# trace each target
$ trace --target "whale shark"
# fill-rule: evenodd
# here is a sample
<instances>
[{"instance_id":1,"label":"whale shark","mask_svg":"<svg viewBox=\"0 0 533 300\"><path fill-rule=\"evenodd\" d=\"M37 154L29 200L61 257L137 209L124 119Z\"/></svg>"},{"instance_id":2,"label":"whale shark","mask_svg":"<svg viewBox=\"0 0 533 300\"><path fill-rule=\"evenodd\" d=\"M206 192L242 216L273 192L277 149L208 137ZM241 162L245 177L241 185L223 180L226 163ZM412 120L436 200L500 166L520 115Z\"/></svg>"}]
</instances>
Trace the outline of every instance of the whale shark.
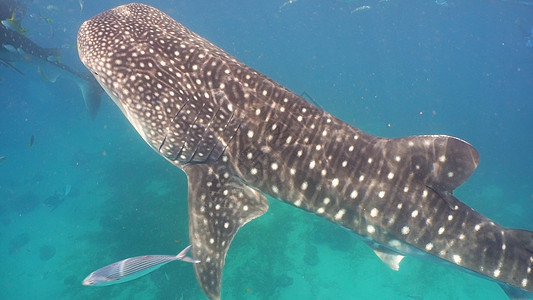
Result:
<instances>
[{"instance_id":1,"label":"whale shark","mask_svg":"<svg viewBox=\"0 0 533 300\"><path fill-rule=\"evenodd\" d=\"M104 91L91 74L82 74L77 72L68 66L60 62L60 49L43 48L28 38L20 31L4 24L15 24L17 28L21 28L19 21L14 19L14 15L18 10L18 1L5 1L0 4L0 18L5 22L8 15L12 18L7 22L0 23L0 64L9 67L21 75L34 74L38 74L46 80L50 82L54 82L60 77L73 81L79 88L81 92L90 116L94 118L97 114Z\"/></svg>"},{"instance_id":2,"label":"whale shark","mask_svg":"<svg viewBox=\"0 0 533 300\"><path fill-rule=\"evenodd\" d=\"M498 283L511 299L528 298L533 291L533 231L504 228L454 197L453 191L470 177L478 165L480 156L474 147L459 138L443 135L426 135L391 138L373 136L342 121L243 63L157 9L146 5L134 3L117 7L97 15L82 24L77 39L80 58L146 143L161 156L185 172L188 180L189 235L193 254L200 262L194 265L196 277L203 292L210 299L220 299L222 273L227 252L234 237L242 226L265 213L268 208L267 195L326 219L355 233L393 270L398 270L404 256L428 258L443 264L453 266Z\"/></svg>"}]
</instances>

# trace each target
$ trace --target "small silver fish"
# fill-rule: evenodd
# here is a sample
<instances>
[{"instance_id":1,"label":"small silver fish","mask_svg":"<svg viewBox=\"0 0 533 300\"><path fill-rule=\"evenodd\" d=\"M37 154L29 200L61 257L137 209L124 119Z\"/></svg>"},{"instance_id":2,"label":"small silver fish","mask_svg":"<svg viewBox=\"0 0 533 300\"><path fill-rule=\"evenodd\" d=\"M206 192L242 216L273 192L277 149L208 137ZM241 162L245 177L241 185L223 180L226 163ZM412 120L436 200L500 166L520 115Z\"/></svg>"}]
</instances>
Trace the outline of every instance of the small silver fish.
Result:
<instances>
[{"instance_id":1,"label":"small silver fish","mask_svg":"<svg viewBox=\"0 0 533 300\"><path fill-rule=\"evenodd\" d=\"M171 255L148 255L129 258L114 263L99 269L91 273L83 280L82 284L86 286L106 286L126 282L138 278L147 274L172 261L180 260L192 263L197 263L201 261L187 256L187 254L191 248L191 244L175 256Z\"/></svg>"}]
</instances>

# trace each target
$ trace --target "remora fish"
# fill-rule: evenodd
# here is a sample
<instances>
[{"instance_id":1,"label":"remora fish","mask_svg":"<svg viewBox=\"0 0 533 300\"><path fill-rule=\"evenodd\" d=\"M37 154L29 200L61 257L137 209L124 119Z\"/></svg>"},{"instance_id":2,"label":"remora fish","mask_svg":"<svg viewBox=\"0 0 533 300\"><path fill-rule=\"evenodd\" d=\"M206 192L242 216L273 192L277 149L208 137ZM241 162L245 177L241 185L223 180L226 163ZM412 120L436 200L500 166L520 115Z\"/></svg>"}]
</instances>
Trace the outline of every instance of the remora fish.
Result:
<instances>
[{"instance_id":1,"label":"remora fish","mask_svg":"<svg viewBox=\"0 0 533 300\"><path fill-rule=\"evenodd\" d=\"M168 263L176 260L180 260L192 263L197 263L200 261L186 256L192 246L189 245L177 255L148 255L129 258L114 263L99 269L91 273L83 280L82 284L88 286L108 286L133 280L152 272L153 271Z\"/></svg>"},{"instance_id":2,"label":"remora fish","mask_svg":"<svg viewBox=\"0 0 533 300\"><path fill-rule=\"evenodd\" d=\"M354 231L372 248L380 259L396 270L405 255L434 257L437 261L460 268L498 282L510 297L528 297L533 290L533 232L504 228L465 205L451 193L470 176L478 165L479 154L471 145L454 137L439 135L415 136L391 139L373 136L343 122L242 63L158 10L142 4L128 4L102 13L83 23L78 34L78 49L81 60L94 75L141 136L156 152L187 173L189 188L189 227L194 256L202 261L194 266L199 285L210 299L220 298L222 270L228 248L238 229L251 220L264 214L269 206L265 193Z\"/></svg>"},{"instance_id":3,"label":"remora fish","mask_svg":"<svg viewBox=\"0 0 533 300\"><path fill-rule=\"evenodd\" d=\"M0 22L4 27L13 31L15 31L21 34L26 34L27 32L27 30L23 28L16 22L15 17L15 13L13 12L11 17L7 19L4 19L1 21Z\"/></svg>"},{"instance_id":4,"label":"remora fish","mask_svg":"<svg viewBox=\"0 0 533 300\"><path fill-rule=\"evenodd\" d=\"M0 65L3 64L23 75L33 73L40 72L40 75L48 81L53 82L60 76L66 78L75 82L80 89L86 105L91 117L95 117L98 110L103 92L101 88L90 74L81 74L73 70L66 65L58 62L60 54L58 49L47 49L39 46L16 30L13 30L0 23ZM0 16L13 15L17 8L13 5L17 2L9 1L0 4ZM14 17L10 22L15 23Z\"/></svg>"}]
</instances>

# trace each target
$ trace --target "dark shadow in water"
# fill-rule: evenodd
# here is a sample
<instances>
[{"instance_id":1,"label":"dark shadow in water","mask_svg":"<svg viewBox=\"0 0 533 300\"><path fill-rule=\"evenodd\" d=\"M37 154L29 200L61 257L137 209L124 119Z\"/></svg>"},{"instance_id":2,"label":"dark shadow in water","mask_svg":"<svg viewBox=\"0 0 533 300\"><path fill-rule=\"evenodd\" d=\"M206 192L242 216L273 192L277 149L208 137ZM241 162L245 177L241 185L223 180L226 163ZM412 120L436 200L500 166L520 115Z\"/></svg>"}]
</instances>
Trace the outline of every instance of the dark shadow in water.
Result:
<instances>
[{"instance_id":1,"label":"dark shadow in water","mask_svg":"<svg viewBox=\"0 0 533 300\"><path fill-rule=\"evenodd\" d=\"M36 209L40 202L38 196L32 192L28 192L20 196L13 198L8 198L7 205L7 209L12 211L19 215L25 215Z\"/></svg>"},{"instance_id":2,"label":"dark shadow in water","mask_svg":"<svg viewBox=\"0 0 533 300\"><path fill-rule=\"evenodd\" d=\"M12 254L18 252L30 241L30 237L29 233L25 232L21 234L20 234L13 238L9 241L8 252L8 254Z\"/></svg>"},{"instance_id":3,"label":"dark shadow in water","mask_svg":"<svg viewBox=\"0 0 533 300\"><path fill-rule=\"evenodd\" d=\"M43 245L45 246L41 246L39 250L39 258L44 261L45 261L49 260L55 256L56 252L56 248L50 245Z\"/></svg>"},{"instance_id":4,"label":"dark shadow in water","mask_svg":"<svg viewBox=\"0 0 533 300\"><path fill-rule=\"evenodd\" d=\"M316 220L313 225L312 229L310 233L310 238L317 243L323 244L328 246L333 250L342 251L347 252L353 250L355 241L353 233L348 230L344 228L329 222L325 222L324 220Z\"/></svg>"}]
</instances>

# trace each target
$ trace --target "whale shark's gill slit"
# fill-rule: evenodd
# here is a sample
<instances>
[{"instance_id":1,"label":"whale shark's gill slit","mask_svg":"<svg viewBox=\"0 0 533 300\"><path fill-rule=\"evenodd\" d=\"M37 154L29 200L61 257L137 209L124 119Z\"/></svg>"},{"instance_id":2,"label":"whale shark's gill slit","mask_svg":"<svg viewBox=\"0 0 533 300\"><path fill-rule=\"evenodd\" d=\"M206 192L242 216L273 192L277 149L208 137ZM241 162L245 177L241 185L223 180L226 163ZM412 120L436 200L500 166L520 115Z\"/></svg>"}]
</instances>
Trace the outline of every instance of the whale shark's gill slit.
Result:
<instances>
[{"instance_id":1,"label":"whale shark's gill slit","mask_svg":"<svg viewBox=\"0 0 533 300\"><path fill-rule=\"evenodd\" d=\"M199 142L199 146L197 147L201 147L201 143L205 142L206 146L206 151L205 156L203 161L198 161L199 163L203 162L207 162L212 156L213 152L217 146L218 143L220 143L219 139L217 138L211 130L211 127L217 115L221 108L218 105L217 111L213 112L211 117L208 121L205 128L204 133ZM194 154L193 157L196 153L196 150ZM210 149L208 148L211 147Z\"/></svg>"},{"instance_id":2,"label":"whale shark's gill slit","mask_svg":"<svg viewBox=\"0 0 533 300\"><path fill-rule=\"evenodd\" d=\"M179 159L183 150L185 146L184 143L178 152L174 157L172 161L179 161Z\"/></svg>"},{"instance_id":3,"label":"whale shark's gill slit","mask_svg":"<svg viewBox=\"0 0 533 300\"><path fill-rule=\"evenodd\" d=\"M203 141L203 136L208 132L208 128L202 124L197 124L198 121L202 113L202 110L206 107L206 103L203 103L202 107L199 110L195 118L188 130L186 134L186 135L190 135L191 131L195 131L195 136L199 136L199 138L194 147L194 151L192 151L191 155L189 160L184 163L187 164L191 162L196 158L197 154L201 154L201 160L197 161L198 163L206 161L205 160L204 155L206 154L202 152L201 146ZM202 130L201 127L205 127ZM201 133L198 131L202 131Z\"/></svg>"},{"instance_id":4,"label":"whale shark's gill slit","mask_svg":"<svg viewBox=\"0 0 533 300\"><path fill-rule=\"evenodd\" d=\"M226 150L228 146L235 137L239 131L240 127L241 129L241 124L239 123L233 134L229 137L228 141L225 146L222 150L220 154L219 154L217 159L223 155L223 154Z\"/></svg>"},{"instance_id":5,"label":"whale shark's gill slit","mask_svg":"<svg viewBox=\"0 0 533 300\"><path fill-rule=\"evenodd\" d=\"M183 103L183 104L174 115L173 119L172 117L172 122L175 123L177 119L177 118L182 111L190 102L190 100L188 100Z\"/></svg>"},{"instance_id":6,"label":"whale shark's gill slit","mask_svg":"<svg viewBox=\"0 0 533 300\"><path fill-rule=\"evenodd\" d=\"M159 151L161 154L161 150L165 143L167 138L167 134L166 134L163 139L163 140L160 145L158 149L158 153Z\"/></svg>"},{"instance_id":7,"label":"whale shark's gill slit","mask_svg":"<svg viewBox=\"0 0 533 300\"><path fill-rule=\"evenodd\" d=\"M185 134L185 136L189 136L193 135L194 137L203 135L201 134L203 133L197 134L202 130L203 124L198 124L198 120L202 112L202 110L206 105L206 103L202 103L204 104L200 107L193 120L191 120L190 125ZM185 162L188 163L194 159L195 155L197 152L202 139L198 137L198 141L194 141L196 145L191 145L189 146L195 149L193 150L191 154L189 160ZM205 127L203 130L204 134L205 132Z\"/></svg>"},{"instance_id":8,"label":"whale shark's gill slit","mask_svg":"<svg viewBox=\"0 0 533 300\"><path fill-rule=\"evenodd\" d=\"M172 125L176 126L177 125L181 127L181 125L179 125L179 122L178 117L180 114L189 103L190 101L188 100L180 106L177 111L171 119L171 124L169 124L169 128L170 128L174 127ZM182 153L186 145L186 141L184 139L183 142L181 146L177 152L172 158L171 160L174 161L178 161L180 156Z\"/></svg>"}]
</instances>

